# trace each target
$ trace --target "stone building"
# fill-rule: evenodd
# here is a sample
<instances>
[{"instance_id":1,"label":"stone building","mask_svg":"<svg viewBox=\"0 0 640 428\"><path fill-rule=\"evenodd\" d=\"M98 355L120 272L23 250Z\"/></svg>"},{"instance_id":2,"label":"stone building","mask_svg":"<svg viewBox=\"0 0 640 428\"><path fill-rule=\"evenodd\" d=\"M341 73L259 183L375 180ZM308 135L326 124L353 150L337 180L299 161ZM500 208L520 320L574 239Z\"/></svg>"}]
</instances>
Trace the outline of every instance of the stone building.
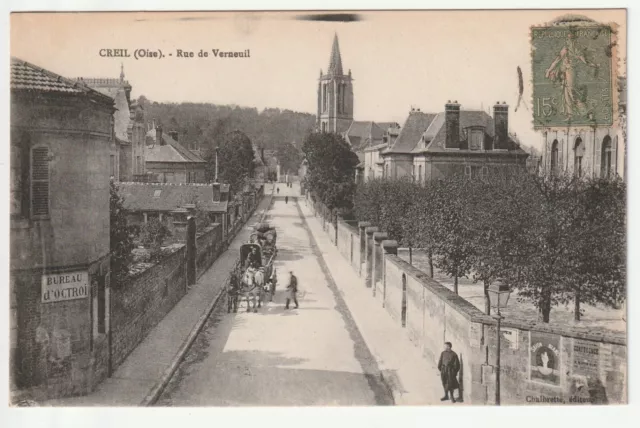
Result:
<instances>
[{"instance_id":1,"label":"stone building","mask_svg":"<svg viewBox=\"0 0 640 428\"><path fill-rule=\"evenodd\" d=\"M204 183L206 180L205 175L206 165L206 161L193 151L189 150L179 143L178 138L178 133L174 131L164 132L161 125L147 131L146 138L146 170L149 177L148 181L166 183Z\"/></svg>"},{"instance_id":2,"label":"stone building","mask_svg":"<svg viewBox=\"0 0 640 428\"><path fill-rule=\"evenodd\" d=\"M225 233L227 232L230 224L228 212L229 202L229 184L179 183L151 183L127 182L119 184L119 193L124 199L124 207L127 211L128 225L141 225L147 223L150 219L155 218L161 221L165 221L180 233L186 228L187 217L194 213L196 209L201 210L209 214L209 221L221 224Z\"/></svg>"},{"instance_id":3,"label":"stone building","mask_svg":"<svg viewBox=\"0 0 640 428\"><path fill-rule=\"evenodd\" d=\"M618 121L613 127L585 128L570 128L572 127L547 129L542 131L543 141L543 147L542 166L545 171L562 171L581 176L589 176L602 177L616 175L626 179L625 165L626 157L626 78L620 78L618 82L618 101L620 116Z\"/></svg>"},{"instance_id":4,"label":"stone building","mask_svg":"<svg viewBox=\"0 0 640 428\"><path fill-rule=\"evenodd\" d=\"M113 129L114 100L79 81L71 80L16 58L11 58L10 101L11 190L10 251L11 377L12 386L38 400L89 393L109 373L110 219L109 215L110 159L114 140Z\"/></svg>"},{"instance_id":5,"label":"stone building","mask_svg":"<svg viewBox=\"0 0 640 428\"><path fill-rule=\"evenodd\" d=\"M110 157L110 173L116 180L125 181L131 181L136 176L142 176L146 173L145 160L145 135L144 112L142 106L135 101L131 101L131 93L132 87L126 79L122 65L119 78L78 78L92 88L114 99L116 110L113 115L114 132L115 136Z\"/></svg>"},{"instance_id":6,"label":"stone building","mask_svg":"<svg viewBox=\"0 0 640 428\"><path fill-rule=\"evenodd\" d=\"M419 183L453 174L463 174L469 177L482 177L496 169L514 166L525 167L528 155L508 132L508 107L505 103L493 105L493 118L482 110L463 110L455 100L446 104L444 112L434 113L425 113L415 109L411 111L395 142L379 153L383 161L383 176L390 178L411 177Z\"/></svg>"}]
</instances>

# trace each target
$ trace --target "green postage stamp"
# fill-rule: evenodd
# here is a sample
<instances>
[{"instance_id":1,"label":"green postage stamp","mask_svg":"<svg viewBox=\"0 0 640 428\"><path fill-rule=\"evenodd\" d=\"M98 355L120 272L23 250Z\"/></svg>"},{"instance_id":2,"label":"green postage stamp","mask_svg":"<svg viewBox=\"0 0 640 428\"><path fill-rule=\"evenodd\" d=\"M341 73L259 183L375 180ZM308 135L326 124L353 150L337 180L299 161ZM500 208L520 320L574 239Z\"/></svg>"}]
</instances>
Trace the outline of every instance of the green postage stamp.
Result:
<instances>
[{"instance_id":1,"label":"green postage stamp","mask_svg":"<svg viewBox=\"0 0 640 428\"><path fill-rule=\"evenodd\" d=\"M587 25L558 25L533 27L531 34L532 51L533 107L534 127L538 129L543 128L578 126L612 126L614 119L616 73L617 66L615 29L610 25L591 22Z\"/></svg>"}]
</instances>

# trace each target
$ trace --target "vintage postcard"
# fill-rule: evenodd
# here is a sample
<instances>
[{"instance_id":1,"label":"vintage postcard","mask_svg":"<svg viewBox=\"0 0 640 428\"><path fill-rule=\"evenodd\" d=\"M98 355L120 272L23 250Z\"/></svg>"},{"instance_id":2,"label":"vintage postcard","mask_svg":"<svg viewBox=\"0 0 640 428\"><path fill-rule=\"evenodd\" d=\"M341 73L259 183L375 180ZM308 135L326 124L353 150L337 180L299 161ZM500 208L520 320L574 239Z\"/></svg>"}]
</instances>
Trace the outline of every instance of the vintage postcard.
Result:
<instances>
[{"instance_id":1,"label":"vintage postcard","mask_svg":"<svg viewBox=\"0 0 640 428\"><path fill-rule=\"evenodd\" d=\"M627 12L623 9L535 10L13 13L10 18L10 405L53 407L102 406L502 406L627 404L628 390L627 283L627 70Z\"/></svg>"}]
</instances>

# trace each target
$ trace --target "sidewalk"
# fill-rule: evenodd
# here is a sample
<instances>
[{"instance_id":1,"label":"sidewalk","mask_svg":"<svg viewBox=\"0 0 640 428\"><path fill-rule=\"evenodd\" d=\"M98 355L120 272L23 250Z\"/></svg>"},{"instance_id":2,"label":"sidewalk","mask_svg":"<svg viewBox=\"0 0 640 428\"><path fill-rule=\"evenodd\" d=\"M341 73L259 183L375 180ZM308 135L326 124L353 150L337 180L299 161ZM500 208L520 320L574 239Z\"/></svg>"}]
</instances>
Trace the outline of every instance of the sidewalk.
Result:
<instances>
[{"instance_id":1,"label":"sidewalk","mask_svg":"<svg viewBox=\"0 0 640 428\"><path fill-rule=\"evenodd\" d=\"M371 289L366 288L363 281L339 252L322 229L321 223L312 213L305 200L301 197L298 202L309 228L338 288L350 311L366 343L377 362L383 377L393 393L395 403L399 405L440 405L451 402L440 402L443 393L440 382L440 376L435 364L431 364L423 358L420 351L410 340L400 326L395 324L387 312L371 295Z\"/></svg>"},{"instance_id":2,"label":"sidewalk","mask_svg":"<svg viewBox=\"0 0 640 428\"><path fill-rule=\"evenodd\" d=\"M112 376L99 385L91 395L51 400L39 404L43 406L139 406L156 387L166 373L181 357L180 353L184 350L185 339L190 336L197 325L214 300L218 298L226 280L237 259L239 246L248 240L254 224L259 221L262 215L269 207L270 200L265 188L265 197L260 203L252 216L234 239L229 247L196 282L188 292L135 349L117 369Z\"/></svg>"}]
</instances>

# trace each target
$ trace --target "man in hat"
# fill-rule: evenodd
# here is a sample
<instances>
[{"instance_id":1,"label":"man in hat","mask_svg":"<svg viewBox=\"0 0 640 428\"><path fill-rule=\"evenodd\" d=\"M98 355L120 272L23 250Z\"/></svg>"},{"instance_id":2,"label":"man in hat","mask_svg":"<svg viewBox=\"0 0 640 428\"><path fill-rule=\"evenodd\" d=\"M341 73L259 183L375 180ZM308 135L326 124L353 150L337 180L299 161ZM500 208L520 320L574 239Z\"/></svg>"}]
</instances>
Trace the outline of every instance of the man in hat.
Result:
<instances>
[{"instance_id":1,"label":"man in hat","mask_svg":"<svg viewBox=\"0 0 640 428\"><path fill-rule=\"evenodd\" d=\"M289 284L287 287L287 292L288 292L285 305L285 309L289 309L289 304L292 299L297 309L299 306L297 299L297 293L298 289L297 278L291 270L290 273L290 279Z\"/></svg>"},{"instance_id":2,"label":"man in hat","mask_svg":"<svg viewBox=\"0 0 640 428\"><path fill-rule=\"evenodd\" d=\"M454 397L454 390L459 388L457 377L458 372L460 368L460 364L459 359L456 353L452 351L452 346L451 342L445 342L445 349L441 354L438 364L438 369L441 375L441 379L445 394L441 401L449 400L449 395L454 404L456 400Z\"/></svg>"}]
</instances>

